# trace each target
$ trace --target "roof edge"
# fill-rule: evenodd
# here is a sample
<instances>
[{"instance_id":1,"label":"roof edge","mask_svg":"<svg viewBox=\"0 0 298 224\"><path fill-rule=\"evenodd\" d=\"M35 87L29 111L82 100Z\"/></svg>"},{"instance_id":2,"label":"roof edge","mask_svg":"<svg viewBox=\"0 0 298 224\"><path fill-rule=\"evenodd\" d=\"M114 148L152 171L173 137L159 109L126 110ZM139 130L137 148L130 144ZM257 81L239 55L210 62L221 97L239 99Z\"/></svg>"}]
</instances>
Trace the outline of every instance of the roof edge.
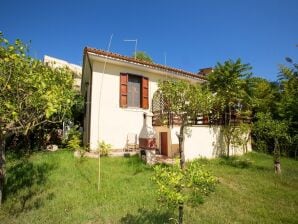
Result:
<instances>
[{"instance_id":1,"label":"roof edge","mask_svg":"<svg viewBox=\"0 0 298 224\"><path fill-rule=\"evenodd\" d=\"M162 70L176 73L188 76L199 79L206 80L206 77L203 76L195 73L190 72L175 68L155 63L148 62L137 59L130 57L122 55L115 53L104 51L106 50L97 49L89 47L85 47L84 50L84 55L86 55L88 53L93 53L95 54L109 57L122 60L129 62L137 63L137 64L149 66L153 68L162 69Z\"/></svg>"}]
</instances>

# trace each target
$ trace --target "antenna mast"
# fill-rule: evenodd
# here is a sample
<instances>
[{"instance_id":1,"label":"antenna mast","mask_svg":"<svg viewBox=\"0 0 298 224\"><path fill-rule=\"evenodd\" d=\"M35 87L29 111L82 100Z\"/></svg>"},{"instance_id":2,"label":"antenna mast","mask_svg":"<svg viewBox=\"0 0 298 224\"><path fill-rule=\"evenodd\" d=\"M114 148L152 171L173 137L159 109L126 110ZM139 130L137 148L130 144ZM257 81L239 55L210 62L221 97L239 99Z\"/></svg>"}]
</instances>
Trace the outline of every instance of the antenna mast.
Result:
<instances>
[{"instance_id":1,"label":"antenna mast","mask_svg":"<svg viewBox=\"0 0 298 224\"><path fill-rule=\"evenodd\" d=\"M126 40L123 41L127 42L135 42L135 48L134 55L134 59L136 59L137 45L138 39L130 39Z\"/></svg>"}]
</instances>

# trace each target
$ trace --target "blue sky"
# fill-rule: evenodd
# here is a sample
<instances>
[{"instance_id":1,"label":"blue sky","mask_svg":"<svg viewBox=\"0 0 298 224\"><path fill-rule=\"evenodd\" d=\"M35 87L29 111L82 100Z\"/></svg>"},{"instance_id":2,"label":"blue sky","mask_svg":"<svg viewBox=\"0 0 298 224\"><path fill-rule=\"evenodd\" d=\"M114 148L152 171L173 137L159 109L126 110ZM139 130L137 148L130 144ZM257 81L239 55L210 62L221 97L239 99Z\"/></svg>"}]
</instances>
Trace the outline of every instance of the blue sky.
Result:
<instances>
[{"instance_id":1,"label":"blue sky","mask_svg":"<svg viewBox=\"0 0 298 224\"><path fill-rule=\"evenodd\" d=\"M207 1L191 0L150 0L118 0L100 1L90 0L78 1L80 0L66 1L61 0L41 1L1 0L0 29L8 40L19 38L26 42L31 41L31 55L41 59L45 54L66 60L76 64L81 64L83 48L87 46L103 49L107 49L110 37L113 33L111 51L125 55L132 55L134 50L134 43L122 41L126 39L138 39L138 50L146 51L157 63L164 64L165 53L167 65L193 72L197 72L199 68L213 66L218 62L223 62L228 59L236 59L240 57L244 63L250 63L253 67L254 75L264 77L274 81L278 72L278 64L285 63L284 57L288 56L298 61L298 4L298 0L211 0Z\"/></svg>"}]
</instances>

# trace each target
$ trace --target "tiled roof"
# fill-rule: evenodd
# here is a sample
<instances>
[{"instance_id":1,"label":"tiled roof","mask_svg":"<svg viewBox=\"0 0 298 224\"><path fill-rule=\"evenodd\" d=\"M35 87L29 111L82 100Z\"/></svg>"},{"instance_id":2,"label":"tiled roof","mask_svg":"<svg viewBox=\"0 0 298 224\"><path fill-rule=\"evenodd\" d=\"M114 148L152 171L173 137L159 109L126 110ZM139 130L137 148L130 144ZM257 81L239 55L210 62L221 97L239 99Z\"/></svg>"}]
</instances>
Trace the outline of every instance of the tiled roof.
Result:
<instances>
[{"instance_id":1,"label":"tiled roof","mask_svg":"<svg viewBox=\"0 0 298 224\"><path fill-rule=\"evenodd\" d=\"M111 58L129 62L160 70L167 72L173 73L177 75L185 76L193 78L198 79L206 80L206 77L202 76L202 75L190 72L189 72L179 69L174 68L159 64L148 62L137 59L135 59L131 57L125 56L118 54L109 52L102 50L97 49L88 47L85 47L84 50L84 55L88 53L93 53L97 55L105 56Z\"/></svg>"}]
</instances>

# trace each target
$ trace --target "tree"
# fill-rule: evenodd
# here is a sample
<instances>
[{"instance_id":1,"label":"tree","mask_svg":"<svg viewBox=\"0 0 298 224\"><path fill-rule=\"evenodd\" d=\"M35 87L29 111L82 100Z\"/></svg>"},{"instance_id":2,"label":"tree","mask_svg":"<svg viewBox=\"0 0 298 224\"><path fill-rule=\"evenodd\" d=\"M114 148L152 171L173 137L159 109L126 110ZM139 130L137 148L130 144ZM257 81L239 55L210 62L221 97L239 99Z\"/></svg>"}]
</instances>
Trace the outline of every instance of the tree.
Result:
<instances>
[{"instance_id":1,"label":"tree","mask_svg":"<svg viewBox=\"0 0 298 224\"><path fill-rule=\"evenodd\" d=\"M253 77L248 80L248 86L249 84L248 91L249 96L251 99L251 105L253 112L254 113L261 112L266 113L268 112L276 114L277 109L277 105L279 97L279 87L277 83L275 82L270 82L267 80L263 78L257 77Z\"/></svg>"},{"instance_id":2,"label":"tree","mask_svg":"<svg viewBox=\"0 0 298 224\"><path fill-rule=\"evenodd\" d=\"M286 122L279 120L273 119L270 113L263 113L261 112L256 115L257 120L254 124L253 130L256 136L262 138L266 139L268 141L273 141L274 143L274 151L273 155L274 161L274 169L277 174L280 174L281 172L280 157L281 153L280 148L280 141L287 138L288 126L287 122Z\"/></svg>"},{"instance_id":3,"label":"tree","mask_svg":"<svg viewBox=\"0 0 298 224\"><path fill-rule=\"evenodd\" d=\"M64 68L58 68L54 69L33 58L28 55L28 47L19 40L16 40L12 45L3 36L0 32L0 119L1 117L0 126L0 146L4 146L2 144L9 135L16 134L23 134L27 139L30 144L29 134L42 125L53 123L60 123L66 118L71 116L71 109L74 103L73 101L75 93L72 87L73 82L72 73L68 70ZM1 168L0 175L0 190L4 185L4 160L0 161ZM4 147L1 147L1 151L0 155L4 155Z\"/></svg>"},{"instance_id":4,"label":"tree","mask_svg":"<svg viewBox=\"0 0 298 224\"><path fill-rule=\"evenodd\" d=\"M147 62L153 63L153 60L146 52L142 51L138 51L134 54L136 54L136 58L139 60Z\"/></svg>"},{"instance_id":5,"label":"tree","mask_svg":"<svg viewBox=\"0 0 298 224\"><path fill-rule=\"evenodd\" d=\"M180 131L177 135L179 142L180 164L180 169L182 170L182 174L185 174L184 170L185 168L184 143L186 129L191 125L191 121L195 120L198 114L208 114L211 110L214 99L214 96L207 90L202 88L199 84L195 85L190 83L186 81L178 80L167 80L165 81L160 81L158 85L160 91L162 95L165 105L163 109L165 113L170 114L180 120ZM179 223L182 223L183 215L183 200L179 205Z\"/></svg>"},{"instance_id":6,"label":"tree","mask_svg":"<svg viewBox=\"0 0 298 224\"><path fill-rule=\"evenodd\" d=\"M237 126L231 121L237 116L243 116L250 117L250 100L247 91L247 80L251 75L251 66L248 64L243 64L240 59L234 61L230 60L226 61L222 64L218 62L212 73L207 76L208 82L208 86L211 91L216 94L218 104L213 109L214 114L218 114L219 116L223 116L223 134L227 148L226 149L226 154L229 158L230 152L230 146L232 141L233 133L237 130Z\"/></svg>"},{"instance_id":7,"label":"tree","mask_svg":"<svg viewBox=\"0 0 298 224\"><path fill-rule=\"evenodd\" d=\"M0 113L2 120L7 125L3 127L6 132L22 133L26 135L36 127L44 123L52 123L61 122L67 117L71 117L71 110L75 93L72 87L73 80L72 74L69 70L62 68L58 68L54 69L37 60L32 58L27 55L27 48L20 40L16 40L14 44L9 44L8 41L1 37L0 42L1 46L0 51L0 55L1 59L0 64L1 77L0 82L0 100L1 106Z\"/></svg>"},{"instance_id":8,"label":"tree","mask_svg":"<svg viewBox=\"0 0 298 224\"><path fill-rule=\"evenodd\" d=\"M288 66L280 65L280 76L279 74L280 79L281 93L281 98L279 106L279 114L282 119L287 119L290 123L289 130L292 136L297 135L298 135L298 64L294 63L291 58L286 58L287 60L290 64L290 66Z\"/></svg>"},{"instance_id":9,"label":"tree","mask_svg":"<svg viewBox=\"0 0 298 224\"><path fill-rule=\"evenodd\" d=\"M194 161L189 163L188 164L184 171L179 167L178 163L171 166L165 166L159 165L154 167L155 174L153 179L156 183L158 187L158 193L160 202L164 204L171 209L184 204L196 205L204 202L203 201L205 196L209 195L210 192L214 191L215 187L216 179L208 172L203 169L202 165L199 164L199 161ZM183 213L179 212L179 218L178 223L183 223Z\"/></svg>"}]
</instances>

